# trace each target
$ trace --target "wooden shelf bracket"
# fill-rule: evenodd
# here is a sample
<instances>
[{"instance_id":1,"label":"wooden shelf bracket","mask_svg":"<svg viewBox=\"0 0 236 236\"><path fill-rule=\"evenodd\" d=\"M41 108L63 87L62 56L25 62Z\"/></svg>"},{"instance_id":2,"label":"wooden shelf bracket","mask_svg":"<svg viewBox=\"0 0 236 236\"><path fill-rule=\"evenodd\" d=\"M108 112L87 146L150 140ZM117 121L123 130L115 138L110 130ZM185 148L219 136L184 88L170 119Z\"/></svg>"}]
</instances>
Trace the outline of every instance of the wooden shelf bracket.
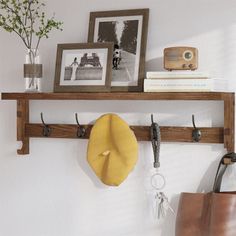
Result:
<instances>
[{"instance_id":1,"label":"wooden shelf bracket","mask_svg":"<svg viewBox=\"0 0 236 236\"><path fill-rule=\"evenodd\" d=\"M228 152L234 152L235 148L235 139L234 135L235 131L235 95L233 94L229 94L226 96L224 96L224 147L226 148Z\"/></svg>"},{"instance_id":2,"label":"wooden shelf bracket","mask_svg":"<svg viewBox=\"0 0 236 236\"><path fill-rule=\"evenodd\" d=\"M22 148L17 150L18 155L22 155L29 154L29 138L30 137L26 136L26 124L29 123L29 100L17 100L17 141L22 141Z\"/></svg>"}]
</instances>

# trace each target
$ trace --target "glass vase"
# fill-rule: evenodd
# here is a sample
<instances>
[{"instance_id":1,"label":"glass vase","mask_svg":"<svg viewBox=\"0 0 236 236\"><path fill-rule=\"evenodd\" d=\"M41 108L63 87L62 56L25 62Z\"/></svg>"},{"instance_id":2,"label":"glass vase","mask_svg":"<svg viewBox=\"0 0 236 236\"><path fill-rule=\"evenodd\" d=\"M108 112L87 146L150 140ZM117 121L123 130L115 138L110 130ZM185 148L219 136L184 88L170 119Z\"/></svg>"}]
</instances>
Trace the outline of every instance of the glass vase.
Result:
<instances>
[{"instance_id":1,"label":"glass vase","mask_svg":"<svg viewBox=\"0 0 236 236\"><path fill-rule=\"evenodd\" d=\"M25 57L24 72L25 88L25 92L42 92L41 86L42 76L42 65L40 61L40 58L39 51L34 49L28 49L28 50Z\"/></svg>"}]
</instances>

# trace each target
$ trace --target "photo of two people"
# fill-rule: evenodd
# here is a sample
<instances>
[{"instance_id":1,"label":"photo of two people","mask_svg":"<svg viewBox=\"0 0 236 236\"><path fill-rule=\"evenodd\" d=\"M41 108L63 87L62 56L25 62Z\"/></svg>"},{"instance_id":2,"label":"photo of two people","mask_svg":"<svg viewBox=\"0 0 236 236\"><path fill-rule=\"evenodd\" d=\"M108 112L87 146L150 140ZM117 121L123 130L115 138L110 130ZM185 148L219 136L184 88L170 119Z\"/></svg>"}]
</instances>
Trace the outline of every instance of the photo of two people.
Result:
<instances>
[{"instance_id":1,"label":"photo of two people","mask_svg":"<svg viewBox=\"0 0 236 236\"><path fill-rule=\"evenodd\" d=\"M75 56L73 62L68 65L65 67L64 80L66 81L87 80L98 80L102 79L102 75L103 67L100 61L100 58L98 54L94 52L90 53L83 53L82 57L79 53L76 57Z\"/></svg>"}]
</instances>

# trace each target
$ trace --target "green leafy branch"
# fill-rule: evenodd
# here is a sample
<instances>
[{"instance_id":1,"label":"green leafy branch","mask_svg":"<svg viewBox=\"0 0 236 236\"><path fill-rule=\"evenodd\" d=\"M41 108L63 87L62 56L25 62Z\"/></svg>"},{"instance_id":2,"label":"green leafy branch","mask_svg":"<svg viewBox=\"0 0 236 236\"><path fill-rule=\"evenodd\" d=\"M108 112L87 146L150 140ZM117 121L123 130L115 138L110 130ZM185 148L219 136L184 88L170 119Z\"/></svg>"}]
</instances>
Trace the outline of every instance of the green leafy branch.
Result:
<instances>
[{"instance_id":1,"label":"green leafy branch","mask_svg":"<svg viewBox=\"0 0 236 236\"><path fill-rule=\"evenodd\" d=\"M31 51L33 47L37 51L42 38L48 38L50 33L53 29L62 30L63 23L59 21L56 21L54 16L46 20L45 12L41 9L46 5L38 0L0 0L0 26L8 32L13 32L17 34L21 39L26 47Z\"/></svg>"}]
</instances>

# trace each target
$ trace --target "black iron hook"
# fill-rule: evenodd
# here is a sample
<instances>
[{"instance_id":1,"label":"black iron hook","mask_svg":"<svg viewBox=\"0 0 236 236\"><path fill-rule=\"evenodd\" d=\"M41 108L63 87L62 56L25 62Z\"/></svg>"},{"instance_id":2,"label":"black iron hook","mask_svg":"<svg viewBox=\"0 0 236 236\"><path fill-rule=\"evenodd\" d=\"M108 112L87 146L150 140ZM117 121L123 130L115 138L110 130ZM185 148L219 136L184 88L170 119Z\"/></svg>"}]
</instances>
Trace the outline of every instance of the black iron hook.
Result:
<instances>
[{"instance_id":1,"label":"black iron hook","mask_svg":"<svg viewBox=\"0 0 236 236\"><path fill-rule=\"evenodd\" d=\"M201 133L200 129L197 128L195 124L195 118L193 114L192 116L192 122L194 129L192 132L192 138L194 142L199 142L201 139Z\"/></svg>"},{"instance_id":2,"label":"black iron hook","mask_svg":"<svg viewBox=\"0 0 236 236\"><path fill-rule=\"evenodd\" d=\"M157 133L157 123L154 122L154 117L152 113L151 116L151 139L156 141L158 137L156 136L158 136Z\"/></svg>"},{"instance_id":3,"label":"black iron hook","mask_svg":"<svg viewBox=\"0 0 236 236\"><path fill-rule=\"evenodd\" d=\"M79 138L83 138L85 136L86 132L85 128L80 125L78 119L78 115L79 114L75 113L76 122L78 126L77 131L77 137Z\"/></svg>"},{"instance_id":4,"label":"black iron hook","mask_svg":"<svg viewBox=\"0 0 236 236\"><path fill-rule=\"evenodd\" d=\"M152 125L154 122L154 117L152 113L151 115L151 119Z\"/></svg>"},{"instance_id":5,"label":"black iron hook","mask_svg":"<svg viewBox=\"0 0 236 236\"><path fill-rule=\"evenodd\" d=\"M151 124L152 122L150 129L151 135L151 140L153 149L154 159L154 168L159 168L160 166L159 153L160 155L160 146L161 138L160 129L159 125L155 122L154 121L153 114L151 114Z\"/></svg>"},{"instance_id":6,"label":"black iron hook","mask_svg":"<svg viewBox=\"0 0 236 236\"><path fill-rule=\"evenodd\" d=\"M46 125L43 118L43 113L41 112L40 116L41 114L41 120L44 127L43 128L43 136L45 137L49 137L51 133L51 127L50 129L49 125Z\"/></svg>"}]
</instances>

